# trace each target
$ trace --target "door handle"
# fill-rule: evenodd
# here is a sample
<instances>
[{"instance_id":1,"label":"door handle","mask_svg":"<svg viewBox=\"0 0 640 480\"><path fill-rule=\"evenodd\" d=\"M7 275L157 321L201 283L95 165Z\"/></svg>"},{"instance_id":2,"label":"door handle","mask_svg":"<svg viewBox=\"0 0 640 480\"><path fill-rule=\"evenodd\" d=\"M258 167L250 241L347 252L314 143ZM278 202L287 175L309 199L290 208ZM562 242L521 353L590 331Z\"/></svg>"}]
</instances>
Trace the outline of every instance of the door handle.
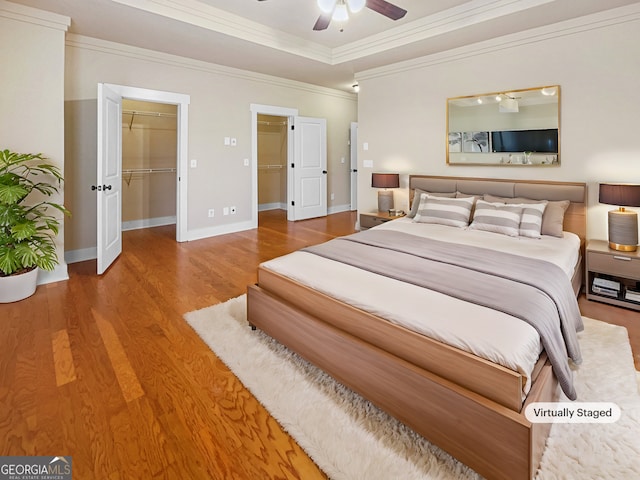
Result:
<instances>
[{"instance_id":1,"label":"door handle","mask_svg":"<svg viewBox=\"0 0 640 480\"><path fill-rule=\"evenodd\" d=\"M112 185L103 185L103 190L110 190L112 189Z\"/></svg>"},{"instance_id":2,"label":"door handle","mask_svg":"<svg viewBox=\"0 0 640 480\"><path fill-rule=\"evenodd\" d=\"M101 191L103 187L99 186L92 185L91 188L92 191L99 190L97 191Z\"/></svg>"},{"instance_id":3,"label":"door handle","mask_svg":"<svg viewBox=\"0 0 640 480\"><path fill-rule=\"evenodd\" d=\"M327 174L327 171L325 170L322 171L323 174Z\"/></svg>"}]
</instances>

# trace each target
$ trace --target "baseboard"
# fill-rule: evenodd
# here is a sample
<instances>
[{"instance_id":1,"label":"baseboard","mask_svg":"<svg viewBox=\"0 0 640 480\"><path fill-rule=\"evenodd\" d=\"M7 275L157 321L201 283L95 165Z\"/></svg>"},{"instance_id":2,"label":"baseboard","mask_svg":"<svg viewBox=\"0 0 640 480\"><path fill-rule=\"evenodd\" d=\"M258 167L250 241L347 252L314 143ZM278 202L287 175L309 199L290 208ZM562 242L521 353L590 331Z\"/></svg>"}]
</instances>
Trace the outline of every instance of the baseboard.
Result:
<instances>
[{"instance_id":1,"label":"baseboard","mask_svg":"<svg viewBox=\"0 0 640 480\"><path fill-rule=\"evenodd\" d=\"M166 216L164 217L158 217L146 219L142 219L122 222L122 231L126 231L167 225L171 225L176 224L176 216Z\"/></svg>"},{"instance_id":2,"label":"baseboard","mask_svg":"<svg viewBox=\"0 0 640 480\"><path fill-rule=\"evenodd\" d=\"M60 263L55 267L53 271L48 271L40 269L38 273L38 277L37 284L40 285L61 281L65 281L69 279L67 264L65 263Z\"/></svg>"},{"instance_id":3,"label":"baseboard","mask_svg":"<svg viewBox=\"0 0 640 480\"><path fill-rule=\"evenodd\" d=\"M272 203L258 204L258 210L259 212L263 211L276 210L284 210L288 209L286 203L279 202L276 202Z\"/></svg>"},{"instance_id":4,"label":"baseboard","mask_svg":"<svg viewBox=\"0 0 640 480\"><path fill-rule=\"evenodd\" d=\"M97 258L97 247L90 247L90 248L74 250L66 251L64 255L65 260L67 264L80 262L89 260L93 260Z\"/></svg>"},{"instance_id":5,"label":"baseboard","mask_svg":"<svg viewBox=\"0 0 640 480\"><path fill-rule=\"evenodd\" d=\"M349 211L351 211L351 207L349 203L345 205L340 205L332 206L328 208L328 214L332 214L344 212Z\"/></svg>"},{"instance_id":6,"label":"baseboard","mask_svg":"<svg viewBox=\"0 0 640 480\"><path fill-rule=\"evenodd\" d=\"M192 241L207 238L230 233L234 233L255 228L255 225L250 221L240 222L231 224L212 227L205 228L196 230L188 231L186 241Z\"/></svg>"}]
</instances>

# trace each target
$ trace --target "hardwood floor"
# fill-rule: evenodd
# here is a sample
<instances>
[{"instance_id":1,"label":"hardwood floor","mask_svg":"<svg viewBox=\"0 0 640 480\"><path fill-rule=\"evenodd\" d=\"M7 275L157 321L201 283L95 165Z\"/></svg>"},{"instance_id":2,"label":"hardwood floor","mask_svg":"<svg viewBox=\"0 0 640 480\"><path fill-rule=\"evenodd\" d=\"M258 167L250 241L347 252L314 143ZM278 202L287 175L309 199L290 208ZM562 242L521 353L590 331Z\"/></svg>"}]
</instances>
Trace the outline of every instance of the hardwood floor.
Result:
<instances>
[{"instance_id":1,"label":"hardwood floor","mask_svg":"<svg viewBox=\"0 0 640 480\"><path fill-rule=\"evenodd\" d=\"M184 322L182 314L244 294L247 285L256 281L256 268L259 262L354 231L355 213L348 212L296 223L287 222L279 211L261 213L259 229L186 243L176 243L174 227L161 227L124 233L123 254L103 276L97 277L95 261L71 264L69 281L39 287L35 295L15 304L0 305L0 455L72 455L75 479L263 479L313 479L326 477ZM628 327L637 369L640 364L640 313L579 299L583 314Z\"/></svg>"}]
</instances>

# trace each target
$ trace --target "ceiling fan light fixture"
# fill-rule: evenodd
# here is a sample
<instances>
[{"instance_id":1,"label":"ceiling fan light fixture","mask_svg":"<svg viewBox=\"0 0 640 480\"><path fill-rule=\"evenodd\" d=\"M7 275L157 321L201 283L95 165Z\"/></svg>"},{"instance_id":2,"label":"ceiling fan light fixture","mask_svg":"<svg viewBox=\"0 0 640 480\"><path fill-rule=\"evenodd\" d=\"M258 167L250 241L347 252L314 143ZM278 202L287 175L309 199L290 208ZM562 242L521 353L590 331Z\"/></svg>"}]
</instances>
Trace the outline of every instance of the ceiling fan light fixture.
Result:
<instances>
[{"instance_id":1,"label":"ceiling fan light fixture","mask_svg":"<svg viewBox=\"0 0 640 480\"><path fill-rule=\"evenodd\" d=\"M348 14L347 7L345 3L341 2L336 5L332 16L332 21L340 22L344 22L348 20Z\"/></svg>"},{"instance_id":2,"label":"ceiling fan light fixture","mask_svg":"<svg viewBox=\"0 0 640 480\"><path fill-rule=\"evenodd\" d=\"M347 0L347 2L349 9L352 13L357 13L363 9L366 5L366 0Z\"/></svg>"},{"instance_id":3,"label":"ceiling fan light fixture","mask_svg":"<svg viewBox=\"0 0 640 480\"><path fill-rule=\"evenodd\" d=\"M329 13L333 12L335 5L336 7L337 0L317 0L317 4L320 9L325 13Z\"/></svg>"}]
</instances>

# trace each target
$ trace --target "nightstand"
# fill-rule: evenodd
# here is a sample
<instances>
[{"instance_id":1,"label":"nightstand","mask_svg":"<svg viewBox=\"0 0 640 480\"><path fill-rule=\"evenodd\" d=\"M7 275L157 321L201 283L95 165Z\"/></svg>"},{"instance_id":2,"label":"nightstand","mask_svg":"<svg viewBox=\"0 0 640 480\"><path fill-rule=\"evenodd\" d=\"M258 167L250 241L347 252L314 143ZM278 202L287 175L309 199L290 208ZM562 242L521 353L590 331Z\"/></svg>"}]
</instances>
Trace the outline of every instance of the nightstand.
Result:
<instances>
[{"instance_id":1,"label":"nightstand","mask_svg":"<svg viewBox=\"0 0 640 480\"><path fill-rule=\"evenodd\" d=\"M359 217L361 230L367 229L395 219L403 217L405 215L392 216L387 212L373 212L369 213L361 213Z\"/></svg>"},{"instance_id":2,"label":"nightstand","mask_svg":"<svg viewBox=\"0 0 640 480\"><path fill-rule=\"evenodd\" d=\"M607 241L590 240L586 248L586 263L587 299L593 300L640 311L640 252L623 252L610 249Z\"/></svg>"}]
</instances>

